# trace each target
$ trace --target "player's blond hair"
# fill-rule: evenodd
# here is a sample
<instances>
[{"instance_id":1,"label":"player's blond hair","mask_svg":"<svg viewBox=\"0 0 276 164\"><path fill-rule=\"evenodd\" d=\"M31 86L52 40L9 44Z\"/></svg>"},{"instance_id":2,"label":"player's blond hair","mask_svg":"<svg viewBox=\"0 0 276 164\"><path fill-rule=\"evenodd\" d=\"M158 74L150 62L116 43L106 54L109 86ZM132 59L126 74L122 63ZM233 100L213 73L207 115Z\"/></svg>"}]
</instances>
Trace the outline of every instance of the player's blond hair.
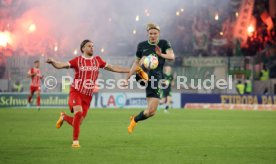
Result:
<instances>
[{"instance_id":1,"label":"player's blond hair","mask_svg":"<svg viewBox=\"0 0 276 164\"><path fill-rule=\"evenodd\" d=\"M150 29L155 29L159 31L160 31L160 27L158 25L153 23L149 23L147 26L147 31L152 30Z\"/></svg>"}]
</instances>

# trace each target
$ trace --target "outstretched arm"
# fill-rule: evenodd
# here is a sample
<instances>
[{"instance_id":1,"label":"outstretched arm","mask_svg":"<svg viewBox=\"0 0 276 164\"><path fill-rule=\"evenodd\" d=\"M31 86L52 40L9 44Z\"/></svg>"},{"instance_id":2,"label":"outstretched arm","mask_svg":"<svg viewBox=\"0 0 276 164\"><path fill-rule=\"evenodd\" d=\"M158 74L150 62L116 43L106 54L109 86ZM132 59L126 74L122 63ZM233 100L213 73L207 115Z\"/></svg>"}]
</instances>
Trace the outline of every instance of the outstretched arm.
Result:
<instances>
[{"instance_id":1,"label":"outstretched arm","mask_svg":"<svg viewBox=\"0 0 276 164\"><path fill-rule=\"evenodd\" d=\"M52 65L53 65L53 67L57 68L55 69L69 68L70 68L70 64L67 62L60 62L55 60L51 58L50 58L45 62Z\"/></svg>"},{"instance_id":2,"label":"outstretched arm","mask_svg":"<svg viewBox=\"0 0 276 164\"><path fill-rule=\"evenodd\" d=\"M128 68L123 67L116 65L107 64L107 65L104 69L112 72L125 73L129 73L130 69Z\"/></svg>"},{"instance_id":3,"label":"outstretched arm","mask_svg":"<svg viewBox=\"0 0 276 164\"><path fill-rule=\"evenodd\" d=\"M141 60L137 58L134 62L126 78L127 81L134 73L135 73L137 68L139 65L139 61Z\"/></svg>"}]
</instances>

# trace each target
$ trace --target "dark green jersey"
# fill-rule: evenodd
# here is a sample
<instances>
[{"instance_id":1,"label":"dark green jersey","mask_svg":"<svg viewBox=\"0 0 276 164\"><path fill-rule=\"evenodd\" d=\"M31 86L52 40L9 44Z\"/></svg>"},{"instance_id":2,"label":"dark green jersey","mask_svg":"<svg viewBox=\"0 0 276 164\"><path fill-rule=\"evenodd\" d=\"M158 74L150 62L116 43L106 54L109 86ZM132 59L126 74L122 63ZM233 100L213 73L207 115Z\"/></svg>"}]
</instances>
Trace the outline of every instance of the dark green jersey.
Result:
<instances>
[{"instance_id":1,"label":"dark green jersey","mask_svg":"<svg viewBox=\"0 0 276 164\"><path fill-rule=\"evenodd\" d=\"M147 41L144 41L139 43L137 48L136 57L140 59L144 56L153 55L157 57L158 57L158 59L159 63L157 68L153 70L150 70L149 75L150 76L155 76L162 77L163 68L165 61L165 59L161 57L158 56L155 51L156 44L152 44ZM166 51L169 49L171 49L171 44L166 40L159 40L159 42L157 44L160 48L163 54L166 54Z\"/></svg>"},{"instance_id":2,"label":"dark green jersey","mask_svg":"<svg viewBox=\"0 0 276 164\"><path fill-rule=\"evenodd\" d=\"M163 79L166 80L166 85L168 85L168 88L171 88L171 84L174 78L173 79L173 74L165 74L164 72L163 77Z\"/></svg>"}]
</instances>

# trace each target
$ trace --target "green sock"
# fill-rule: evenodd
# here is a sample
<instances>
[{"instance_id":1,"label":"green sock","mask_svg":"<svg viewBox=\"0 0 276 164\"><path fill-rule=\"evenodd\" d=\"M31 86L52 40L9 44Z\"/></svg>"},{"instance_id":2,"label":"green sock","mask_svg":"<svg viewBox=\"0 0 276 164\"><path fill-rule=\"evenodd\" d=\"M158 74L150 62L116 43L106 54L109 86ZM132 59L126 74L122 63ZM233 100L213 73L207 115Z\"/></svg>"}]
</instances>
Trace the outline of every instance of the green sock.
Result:
<instances>
[{"instance_id":1,"label":"green sock","mask_svg":"<svg viewBox=\"0 0 276 164\"><path fill-rule=\"evenodd\" d=\"M144 115L144 111L141 111L136 117L135 115L134 121L136 122L141 121L146 119L148 118Z\"/></svg>"}]
</instances>

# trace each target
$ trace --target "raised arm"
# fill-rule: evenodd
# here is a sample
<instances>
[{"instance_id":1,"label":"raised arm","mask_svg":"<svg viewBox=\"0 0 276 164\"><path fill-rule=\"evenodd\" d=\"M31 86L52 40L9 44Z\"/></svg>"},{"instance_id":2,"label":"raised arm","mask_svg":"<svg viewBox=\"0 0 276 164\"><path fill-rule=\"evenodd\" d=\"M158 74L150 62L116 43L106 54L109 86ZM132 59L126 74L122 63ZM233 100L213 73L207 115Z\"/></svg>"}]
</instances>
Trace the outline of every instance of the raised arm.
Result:
<instances>
[{"instance_id":1,"label":"raised arm","mask_svg":"<svg viewBox=\"0 0 276 164\"><path fill-rule=\"evenodd\" d=\"M53 67L57 69L70 68L70 64L67 62L63 62L57 61L51 58L50 58L45 62L52 65L53 65Z\"/></svg>"},{"instance_id":2,"label":"raised arm","mask_svg":"<svg viewBox=\"0 0 276 164\"><path fill-rule=\"evenodd\" d=\"M130 69L125 67L123 67L116 65L107 64L107 65L104 69L112 72L125 73L129 73Z\"/></svg>"},{"instance_id":3,"label":"raised arm","mask_svg":"<svg viewBox=\"0 0 276 164\"><path fill-rule=\"evenodd\" d=\"M171 48L166 50L166 54L162 54L160 47L156 46L155 50L158 56L159 56L163 58L171 61L175 60L175 55L172 49Z\"/></svg>"}]
</instances>

